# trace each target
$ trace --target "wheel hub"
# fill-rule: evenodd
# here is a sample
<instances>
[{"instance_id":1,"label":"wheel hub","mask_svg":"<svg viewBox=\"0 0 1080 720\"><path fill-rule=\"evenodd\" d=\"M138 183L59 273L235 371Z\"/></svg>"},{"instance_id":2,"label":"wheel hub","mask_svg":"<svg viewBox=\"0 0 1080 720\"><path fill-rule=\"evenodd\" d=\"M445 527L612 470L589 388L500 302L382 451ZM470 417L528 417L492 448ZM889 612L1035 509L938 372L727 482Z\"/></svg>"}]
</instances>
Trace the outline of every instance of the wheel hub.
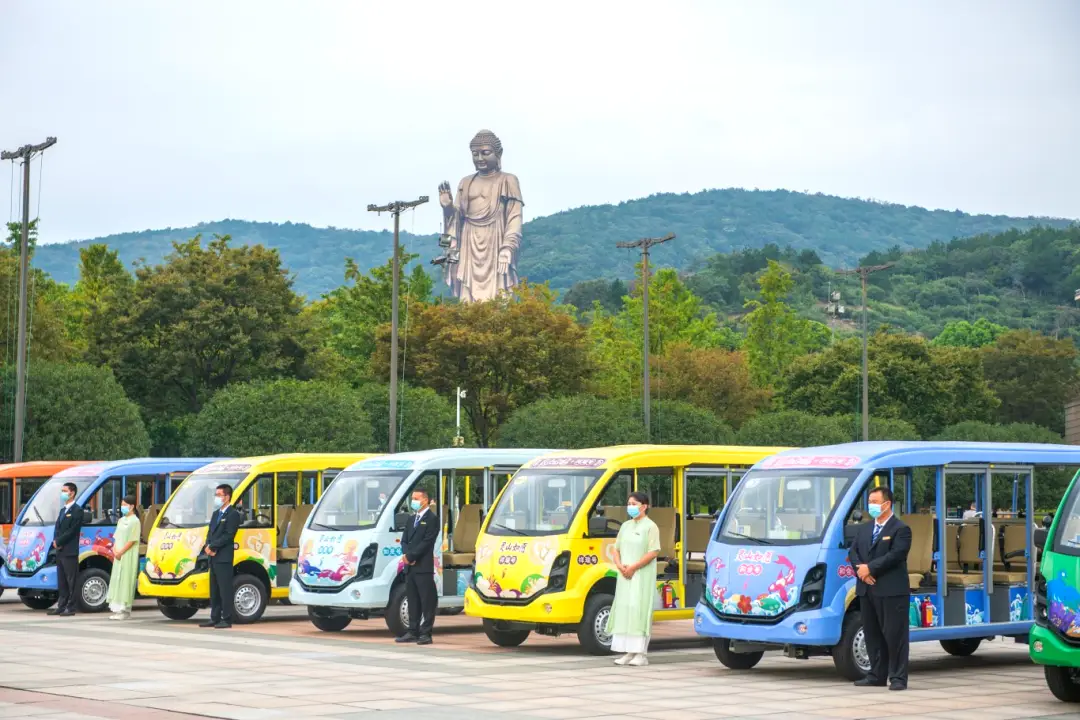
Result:
<instances>
[{"instance_id":1,"label":"wheel hub","mask_svg":"<svg viewBox=\"0 0 1080 720\"><path fill-rule=\"evenodd\" d=\"M861 627L854 636L852 644L853 657L858 668L865 673L869 673L870 669L870 661L868 652L865 641L864 631Z\"/></svg>"},{"instance_id":2,"label":"wheel hub","mask_svg":"<svg viewBox=\"0 0 1080 720\"><path fill-rule=\"evenodd\" d=\"M612 641L612 635L606 631L611 612L610 606L601 609L596 615L593 627L594 635L599 643L610 648Z\"/></svg>"},{"instance_id":3,"label":"wheel hub","mask_svg":"<svg viewBox=\"0 0 1080 720\"><path fill-rule=\"evenodd\" d=\"M104 603L108 593L108 584L101 578L95 576L87 579L83 584L82 591L83 600L87 606L93 607L97 607Z\"/></svg>"},{"instance_id":4,"label":"wheel hub","mask_svg":"<svg viewBox=\"0 0 1080 720\"><path fill-rule=\"evenodd\" d=\"M249 617L255 614L261 602L261 592L249 583L238 588L235 593L234 604L237 613L245 617Z\"/></svg>"},{"instance_id":5,"label":"wheel hub","mask_svg":"<svg viewBox=\"0 0 1080 720\"><path fill-rule=\"evenodd\" d=\"M402 624L407 630L410 626L410 621L408 600L406 596L402 601L399 607L399 617Z\"/></svg>"}]
</instances>

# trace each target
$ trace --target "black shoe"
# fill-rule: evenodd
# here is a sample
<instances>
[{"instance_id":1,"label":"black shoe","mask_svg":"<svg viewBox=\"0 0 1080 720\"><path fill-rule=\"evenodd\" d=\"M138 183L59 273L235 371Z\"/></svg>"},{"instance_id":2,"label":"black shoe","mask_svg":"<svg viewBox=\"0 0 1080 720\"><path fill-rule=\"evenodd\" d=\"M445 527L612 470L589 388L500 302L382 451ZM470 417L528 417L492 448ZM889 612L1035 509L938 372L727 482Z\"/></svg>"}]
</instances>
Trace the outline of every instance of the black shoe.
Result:
<instances>
[{"instance_id":1,"label":"black shoe","mask_svg":"<svg viewBox=\"0 0 1080 720\"><path fill-rule=\"evenodd\" d=\"M432 644L432 637L429 635L422 635L416 640L417 645L428 645Z\"/></svg>"},{"instance_id":2,"label":"black shoe","mask_svg":"<svg viewBox=\"0 0 1080 720\"><path fill-rule=\"evenodd\" d=\"M199 627L204 628L210 628L215 627L218 623L212 620L209 620L199 623Z\"/></svg>"},{"instance_id":3,"label":"black shoe","mask_svg":"<svg viewBox=\"0 0 1080 720\"><path fill-rule=\"evenodd\" d=\"M73 610L65 610L56 614L59 616L64 617L70 617L75 615L77 613Z\"/></svg>"},{"instance_id":4,"label":"black shoe","mask_svg":"<svg viewBox=\"0 0 1080 720\"><path fill-rule=\"evenodd\" d=\"M889 687L889 691L903 691L907 690L907 684L898 682L892 682Z\"/></svg>"},{"instance_id":5,"label":"black shoe","mask_svg":"<svg viewBox=\"0 0 1080 720\"><path fill-rule=\"evenodd\" d=\"M55 608L48 610L47 615L52 616L60 615L63 611L59 609Z\"/></svg>"},{"instance_id":6,"label":"black shoe","mask_svg":"<svg viewBox=\"0 0 1080 720\"><path fill-rule=\"evenodd\" d=\"M854 682L854 686L859 687L885 687L887 683L873 680L867 677L861 679Z\"/></svg>"},{"instance_id":7,"label":"black shoe","mask_svg":"<svg viewBox=\"0 0 1080 720\"><path fill-rule=\"evenodd\" d=\"M403 635L395 638L395 643L410 643L417 642L418 640L417 636L410 632L407 632Z\"/></svg>"},{"instance_id":8,"label":"black shoe","mask_svg":"<svg viewBox=\"0 0 1080 720\"><path fill-rule=\"evenodd\" d=\"M228 629L232 627L232 624L229 622L221 621L212 626L216 629Z\"/></svg>"}]
</instances>

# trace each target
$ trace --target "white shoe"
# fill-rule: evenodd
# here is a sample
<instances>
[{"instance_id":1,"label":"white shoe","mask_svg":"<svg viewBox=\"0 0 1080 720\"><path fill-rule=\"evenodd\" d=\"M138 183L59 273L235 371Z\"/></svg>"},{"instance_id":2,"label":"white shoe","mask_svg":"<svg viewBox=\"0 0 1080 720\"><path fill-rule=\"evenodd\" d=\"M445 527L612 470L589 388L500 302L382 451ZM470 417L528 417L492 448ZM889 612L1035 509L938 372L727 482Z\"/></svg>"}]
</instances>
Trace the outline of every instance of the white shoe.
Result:
<instances>
[{"instance_id":1,"label":"white shoe","mask_svg":"<svg viewBox=\"0 0 1080 720\"><path fill-rule=\"evenodd\" d=\"M120 612L119 612L112 614L109 619L112 620L120 620L124 619L124 614Z\"/></svg>"},{"instance_id":2,"label":"white shoe","mask_svg":"<svg viewBox=\"0 0 1080 720\"><path fill-rule=\"evenodd\" d=\"M634 655L630 653L627 653L622 656L614 661L616 665L625 666L633 659Z\"/></svg>"},{"instance_id":3,"label":"white shoe","mask_svg":"<svg viewBox=\"0 0 1080 720\"><path fill-rule=\"evenodd\" d=\"M628 663L631 666L635 666L637 667L649 665L646 654L636 654L630 659Z\"/></svg>"}]
</instances>

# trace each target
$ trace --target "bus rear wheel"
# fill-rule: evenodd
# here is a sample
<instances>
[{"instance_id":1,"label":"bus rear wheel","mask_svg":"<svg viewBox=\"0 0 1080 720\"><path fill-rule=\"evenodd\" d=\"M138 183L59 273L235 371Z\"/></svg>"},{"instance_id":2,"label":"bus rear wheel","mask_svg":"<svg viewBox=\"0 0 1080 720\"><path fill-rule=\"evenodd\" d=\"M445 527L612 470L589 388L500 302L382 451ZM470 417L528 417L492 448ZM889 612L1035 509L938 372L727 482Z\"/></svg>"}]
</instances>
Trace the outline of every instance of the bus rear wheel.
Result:
<instances>
[{"instance_id":1,"label":"bus rear wheel","mask_svg":"<svg viewBox=\"0 0 1080 720\"><path fill-rule=\"evenodd\" d=\"M483 628L486 635L491 642L496 645L502 647L515 647L520 646L530 635L530 630L508 630L499 628L497 621L485 618L483 621Z\"/></svg>"},{"instance_id":2,"label":"bus rear wheel","mask_svg":"<svg viewBox=\"0 0 1080 720\"><path fill-rule=\"evenodd\" d=\"M753 668L760 662L764 655L763 651L744 653L734 652L731 648L731 640L724 638L716 638L713 642L714 652L717 658L725 667L735 670L749 670Z\"/></svg>"},{"instance_id":3,"label":"bus rear wheel","mask_svg":"<svg viewBox=\"0 0 1080 720\"><path fill-rule=\"evenodd\" d=\"M308 617L312 624L318 629L325 632L339 632L345 629L351 622L352 618L345 614L337 614L321 609L315 608L308 606Z\"/></svg>"},{"instance_id":4,"label":"bus rear wheel","mask_svg":"<svg viewBox=\"0 0 1080 720\"><path fill-rule=\"evenodd\" d=\"M856 681L865 677L870 670L870 664L869 655L867 650L859 611L853 610L848 613L844 620L840 642L832 648L832 655L836 669L846 679Z\"/></svg>"},{"instance_id":5,"label":"bus rear wheel","mask_svg":"<svg viewBox=\"0 0 1080 720\"><path fill-rule=\"evenodd\" d=\"M982 638L964 638L960 639L940 640L941 647L950 655L960 657L966 657L972 655L979 647L982 641Z\"/></svg>"},{"instance_id":6,"label":"bus rear wheel","mask_svg":"<svg viewBox=\"0 0 1080 720\"><path fill-rule=\"evenodd\" d=\"M1080 702L1080 669L1076 668L1052 666L1048 665L1044 667L1044 675L1048 686L1053 695L1062 702L1075 703Z\"/></svg>"},{"instance_id":7,"label":"bus rear wheel","mask_svg":"<svg viewBox=\"0 0 1080 720\"><path fill-rule=\"evenodd\" d=\"M187 605L182 605L168 604L158 599L158 609L165 617L171 620L178 621L188 620L198 612L198 607Z\"/></svg>"},{"instance_id":8,"label":"bus rear wheel","mask_svg":"<svg viewBox=\"0 0 1080 720\"><path fill-rule=\"evenodd\" d=\"M34 610L47 610L57 602L58 596L50 594L32 594L27 592L19 591L19 600L28 608Z\"/></svg>"},{"instance_id":9,"label":"bus rear wheel","mask_svg":"<svg viewBox=\"0 0 1080 720\"><path fill-rule=\"evenodd\" d=\"M577 631L579 642L586 651L593 655L607 655L611 653L612 638L607 629L607 625L610 618L614 596L607 593L597 593L589 598L585 605L583 615Z\"/></svg>"}]
</instances>

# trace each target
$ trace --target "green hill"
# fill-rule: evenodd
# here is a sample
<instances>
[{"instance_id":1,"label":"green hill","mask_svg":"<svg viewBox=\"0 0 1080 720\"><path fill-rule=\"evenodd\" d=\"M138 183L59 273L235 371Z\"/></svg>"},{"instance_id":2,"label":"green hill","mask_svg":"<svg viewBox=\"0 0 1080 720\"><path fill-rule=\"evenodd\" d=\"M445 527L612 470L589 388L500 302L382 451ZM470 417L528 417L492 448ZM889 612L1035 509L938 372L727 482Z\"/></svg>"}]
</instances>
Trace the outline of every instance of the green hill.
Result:
<instances>
[{"instance_id":1,"label":"green hill","mask_svg":"<svg viewBox=\"0 0 1080 720\"><path fill-rule=\"evenodd\" d=\"M685 269L719 252L762 247L770 243L799 250L812 249L828 266L852 265L869 252L926 248L934 242L1039 225L1068 227L1070 220L978 215L795 192L729 189L680 194L661 194L613 205L581 207L527 222L519 272L532 281L547 281L562 291L579 281L600 277L631 277L638 255L614 248L617 242L674 232L678 240L654 251L656 263ZM311 299L342 283L345 256L354 257L364 270L384 262L390 253L390 233L314 227L295 223L280 224L225 220L191 227L141 231L69 243L41 245L36 252L35 263L59 281L71 283L77 279L78 249L92 243L105 243L116 249L127 264L141 259L154 264L170 251L170 241L190 238L195 234L230 234L237 243L260 243L280 250L285 265L296 274L296 289ZM426 261L439 253L434 236L411 236L405 232L402 243Z\"/></svg>"}]
</instances>

